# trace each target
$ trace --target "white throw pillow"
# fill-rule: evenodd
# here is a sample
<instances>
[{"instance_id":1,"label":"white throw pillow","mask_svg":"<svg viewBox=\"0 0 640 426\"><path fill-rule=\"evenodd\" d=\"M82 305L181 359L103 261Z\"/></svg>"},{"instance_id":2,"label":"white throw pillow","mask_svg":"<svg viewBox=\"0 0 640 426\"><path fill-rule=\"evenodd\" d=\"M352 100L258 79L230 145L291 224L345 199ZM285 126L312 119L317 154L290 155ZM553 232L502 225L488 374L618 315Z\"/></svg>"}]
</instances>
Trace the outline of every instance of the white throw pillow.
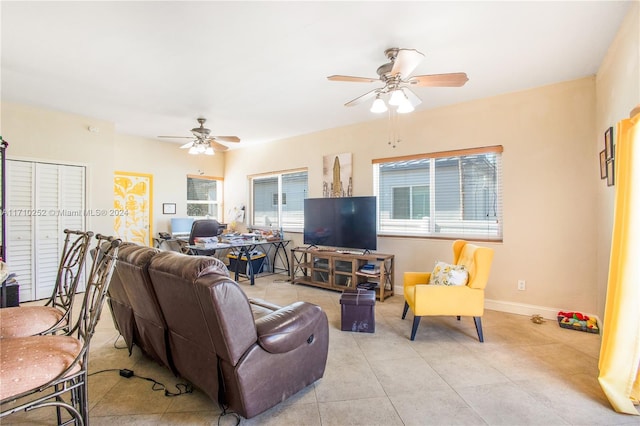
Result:
<instances>
[{"instance_id":1,"label":"white throw pillow","mask_svg":"<svg viewBox=\"0 0 640 426\"><path fill-rule=\"evenodd\" d=\"M466 285L469 277L468 272L463 265L454 265L439 261L437 261L430 278L429 284L455 286L459 286Z\"/></svg>"}]
</instances>

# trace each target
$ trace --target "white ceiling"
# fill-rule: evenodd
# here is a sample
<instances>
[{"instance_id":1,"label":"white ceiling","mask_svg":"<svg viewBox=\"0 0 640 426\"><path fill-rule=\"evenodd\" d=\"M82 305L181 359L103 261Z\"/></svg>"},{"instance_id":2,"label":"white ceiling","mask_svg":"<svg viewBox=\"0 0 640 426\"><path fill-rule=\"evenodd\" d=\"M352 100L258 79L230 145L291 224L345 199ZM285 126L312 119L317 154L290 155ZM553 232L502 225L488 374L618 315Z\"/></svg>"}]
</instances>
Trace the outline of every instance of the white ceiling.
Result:
<instances>
[{"instance_id":1,"label":"white ceiling","mask_svg":"<svg viewBox=\"0 0 640 426\"><path fill-rule=\"evenodd\" d=\"M383 51L390 47L416 48L427 56L412 74L417 75L464 71L470 78L463 88L414 88L423 101L417 111L511 92L595 74L631 3L630 1L603 1L461 2L453 1L389 2L149 2L1 2L1 96L6 100L41 106L111 121L120 133L154 138L158 135L188 135L200 115L208 118L207 125L215 135L239 135L244 144L268 141L379 118L369 111L369 103L347 108L342 104L383 84L330 82L325 77L335 74L376 77L376 68L387 61Z\"/></svg>"}]
</instances>

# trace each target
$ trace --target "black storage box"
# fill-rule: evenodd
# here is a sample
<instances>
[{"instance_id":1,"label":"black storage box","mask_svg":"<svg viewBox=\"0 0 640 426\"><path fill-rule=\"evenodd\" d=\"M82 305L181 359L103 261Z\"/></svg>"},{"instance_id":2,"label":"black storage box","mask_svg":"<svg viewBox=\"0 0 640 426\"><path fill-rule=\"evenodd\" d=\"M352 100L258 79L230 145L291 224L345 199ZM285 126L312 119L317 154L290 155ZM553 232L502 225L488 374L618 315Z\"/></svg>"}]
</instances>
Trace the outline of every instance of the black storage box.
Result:
<instances>
[{"instance_id":1,"label":"black storage box","mask_svg":"<svg viewBox=\"0 0 640 426\"><path fill-rule=\"evenodd\" d=\"M238 273L244 275L248 276L249 272L248 263L246 255L242 256L238 265L238 255L229 253L227 257L229 261L229 265L228 268L230 272L235 272L237 267ZM253 268L253 273L257 274L261 272L265 262L266 254L264 253L257 254L251 254L251 264Z\"/></svg>"},{"instance_id":2,"label":"black storage box","mask_svg":"<svg viewBox=\"0 0 640 426\"><path fill-rule=\"evenodd\" d=\"M369 290L355 289L357 290L345 290L340 298L341 310L341 330L346 331L375 333L375 291Z\"/></svg>"},{"instance_id":3,"label":"black storage box","mask_svg":"<svg viewBox=\"0 0 640 426\"><path fill-rule=\"evenodd\" d=\"M19 307L19 285L16 281L12 281L2 285L0 292L1 307Z\"/></svg>"}]
</instances>

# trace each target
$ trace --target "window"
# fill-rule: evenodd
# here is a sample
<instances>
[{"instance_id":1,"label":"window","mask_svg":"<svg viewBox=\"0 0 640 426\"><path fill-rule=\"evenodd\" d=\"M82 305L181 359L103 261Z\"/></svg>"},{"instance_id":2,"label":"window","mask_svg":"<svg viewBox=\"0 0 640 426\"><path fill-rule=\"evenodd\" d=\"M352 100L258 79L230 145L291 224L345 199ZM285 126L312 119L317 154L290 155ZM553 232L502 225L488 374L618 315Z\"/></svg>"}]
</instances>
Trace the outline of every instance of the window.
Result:
<instances>
[{"instance_id":1,"label":"window","mask_svg":"<svg viewBox=\"0 0 640 426\"><path fill-rule=\"evenodd\" d=\"M501 146L428 154L408 157L374 160L374 184L378 201L378 218L379 234L491 240L502 240L502 201Z\"/></svg>"},{"instance_id":2,"label":"window","mask_svg":"<svg viewBox=\"0 0 640 426\"><path fill-rule=\"evenodd\" d=\"M392 188L392 219L419 219L429 215L429 194L427 185L414 185L412 186L401 186Z\"/></svg>"},{"instance_id":3,"label":"window","mask_svg":"<svg viewBox=\"0 0 640 426\"><path fill-rule=\"evenodd\" d=\"M221 217L220 211L222 194L222 179L205 176L197 176L187 175L187 215L191 217L208 217L214 219Z\"/></svg>"},{"instance_id":4,"label":"window","mask_svg":"<svg viewBox=\"0 0 640 426\"><path fill-rule=\"evenodd\" d=\"M304 218L304 200L307 196L308 190L308 172L304 170L257 176L251 178L252 205L251 222L253 226L262 227L272 227L281 228L292 231L302 231Z\"/></svg>"}]
</instances>

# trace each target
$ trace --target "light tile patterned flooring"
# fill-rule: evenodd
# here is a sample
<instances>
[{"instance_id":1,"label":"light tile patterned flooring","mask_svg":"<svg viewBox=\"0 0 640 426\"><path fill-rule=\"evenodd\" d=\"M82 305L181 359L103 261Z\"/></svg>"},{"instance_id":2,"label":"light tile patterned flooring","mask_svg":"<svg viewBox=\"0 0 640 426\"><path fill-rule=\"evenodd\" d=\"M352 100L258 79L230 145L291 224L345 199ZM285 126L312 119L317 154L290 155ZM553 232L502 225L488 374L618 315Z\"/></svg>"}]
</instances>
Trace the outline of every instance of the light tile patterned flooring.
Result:
<instances>
[{"instance_id":1,"label":"light tile patterned flooring","mask_svg":"<svg viewBox=\"0 0 640 426\"><path fill-rule=\"evenodd\" d=\"M321 305L329 317L330 336L329 357L324 377L286 401L254 418L241 420L242 425L602 425L640 425L640 417L617 414L611 408L597 382L600 336L560 328L552 320L540 325L533 324L528 317L486 310L483 320L485 343L478 342L472 319L448 317L423 318L415 341L408 340L413 317L410 312L405 320L401 319L403 300L401 292L375 306L376 333L340 332L340 293L283 282L286 277L276 275L258 279L252 288L246 280L239 283L248 295L282 305L301 300ZM167 370L144 357L136 347L130 358L126 349L116 349L113 345L124 346L113 326L109 309L105 307L98 331L92 343L90 371L115 370L94 374L89 377L90 419L92 425L233 425L237 419L228 415L220 418L220 409L199 391L175 397L166 397L162 391L153 391L151 382L136 377L128 379L120 377L117 369L132 369L136 376L152 378L166 385L170 392L175 392L174 384L183 382ZM19 413L3 419L2 424L55 424L55 416L51 409L40 409L27 413Z\"/></svg>"}]
</instances>

